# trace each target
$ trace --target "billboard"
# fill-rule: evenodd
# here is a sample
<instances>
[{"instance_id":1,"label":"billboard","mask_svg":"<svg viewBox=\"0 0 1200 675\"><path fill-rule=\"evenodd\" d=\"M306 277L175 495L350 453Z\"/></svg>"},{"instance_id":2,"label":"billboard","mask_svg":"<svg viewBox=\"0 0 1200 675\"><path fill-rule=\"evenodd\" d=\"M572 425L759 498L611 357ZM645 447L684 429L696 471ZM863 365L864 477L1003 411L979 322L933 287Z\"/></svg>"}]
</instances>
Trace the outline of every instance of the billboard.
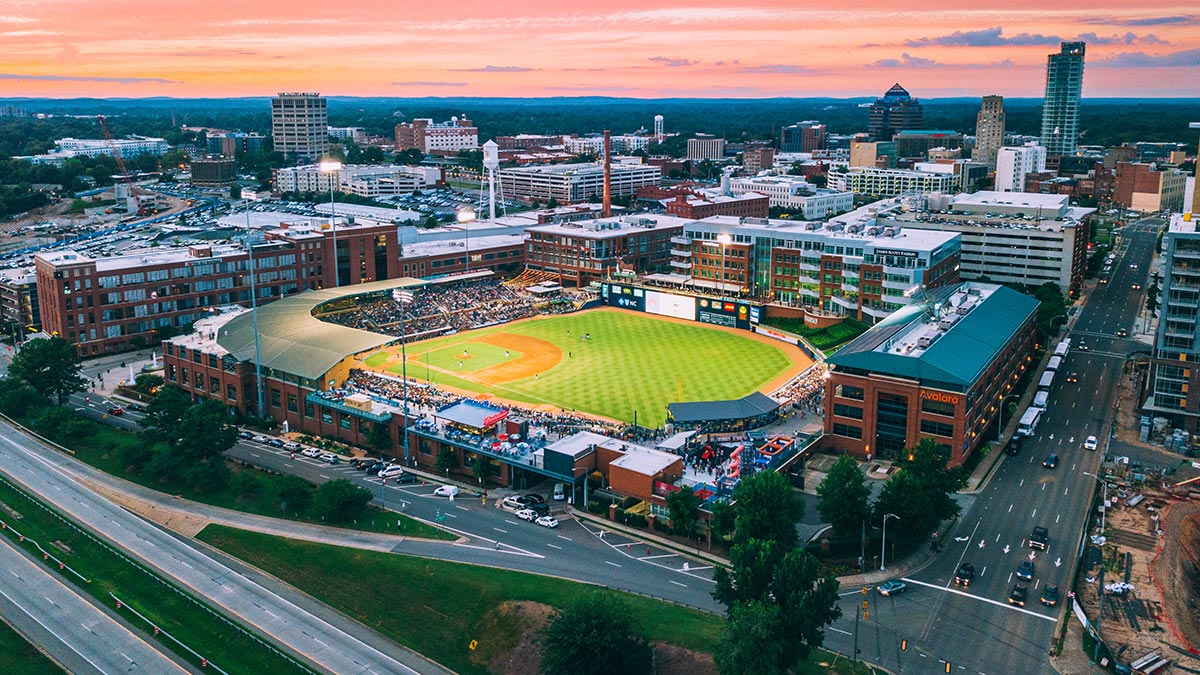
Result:
<instances>
[{"instance_id":1,"label":"billboard","mask_svg":"<svg viewBox=\"0 0 1200 675\"><path fill-rule=\"evenodd\" d=\"M749 329L751 324L751 312L752 308L748 303L738 300L727 300L704 298L700 298L697 302L696 320L705 323L738 328Z\"/></svg>"},{"instance_id":2,"label":"billboard","mask_svg":"<svg viewBox=\"0 0 1200 675\"><path fill-rule=\"evenodd\" d=\"M602 294L609 306L639 311L646 311L645 289L613 283L604 283L602 287Z\"/></svg>"},{"instance_id":3,"label":"billboard","mask_svg":"<svg viewBox=\"0 0 1200 675\"><path fill-rule=\"evenodd\" d=\"M676 295L652 290L646 290L646 313L684 319L691 321L696 320L696 297Z\"/></svg>"}]
</instances>

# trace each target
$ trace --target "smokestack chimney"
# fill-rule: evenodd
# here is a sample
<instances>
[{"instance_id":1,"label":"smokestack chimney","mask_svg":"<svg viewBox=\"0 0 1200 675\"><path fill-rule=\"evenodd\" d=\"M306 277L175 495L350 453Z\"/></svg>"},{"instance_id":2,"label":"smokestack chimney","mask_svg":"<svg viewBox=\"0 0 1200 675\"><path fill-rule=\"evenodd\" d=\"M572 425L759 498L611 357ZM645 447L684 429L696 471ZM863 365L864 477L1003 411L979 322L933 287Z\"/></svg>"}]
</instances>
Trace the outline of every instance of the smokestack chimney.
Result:
<instances>
[{"instance_id":1,"label":"smokestack chimney","mask_svg":"<svg viewBox=\"0 0 1200 675\"><path fill-rule=\"evenodd\" d=\"M611 216L611 139L609 130L605 130L603 134L604 172L603 188L602 217L606 218Z\"/></svg>"}]
</instances>

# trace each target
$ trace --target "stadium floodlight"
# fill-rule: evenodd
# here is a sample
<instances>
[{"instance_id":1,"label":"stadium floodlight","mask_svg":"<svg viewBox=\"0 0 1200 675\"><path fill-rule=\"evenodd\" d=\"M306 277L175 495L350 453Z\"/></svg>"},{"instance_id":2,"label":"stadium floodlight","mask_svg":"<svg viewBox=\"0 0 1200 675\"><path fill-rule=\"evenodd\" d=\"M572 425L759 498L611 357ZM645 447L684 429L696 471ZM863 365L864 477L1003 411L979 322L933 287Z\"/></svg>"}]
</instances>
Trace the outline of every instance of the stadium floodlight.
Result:
<instances>
[{"instance_id":1,"label":"stadium floodlight","mask_svg":"<svg viewBox=\"0 0 1200 675\"><path fill-rule=\"evenodd\" d=\"M337 181L337 172L343 168L342 162L335 160L323 160L318 165L320 172L329 174L330 198L330 223L332 230L333 252L333 265L335 273L335 279L334 288L340 286L340 271L338 261L336 230L336 219L334 195L334 188Z\"/></svg>"},{"instance_id":2,"label":"stadium floodlight","mask_svg":"<svg viewBox=\"0 0 1200 675\"><path fill-rule=\"evenodd\" d=\"M413 300L413 293L406 289L395 289L392 293L393 300L401 307L401 327L402 387L402 433L405 464L411 467L412 463L409 450L407 380L406 335L407 307Z\"/></svg>"}]
</instances>

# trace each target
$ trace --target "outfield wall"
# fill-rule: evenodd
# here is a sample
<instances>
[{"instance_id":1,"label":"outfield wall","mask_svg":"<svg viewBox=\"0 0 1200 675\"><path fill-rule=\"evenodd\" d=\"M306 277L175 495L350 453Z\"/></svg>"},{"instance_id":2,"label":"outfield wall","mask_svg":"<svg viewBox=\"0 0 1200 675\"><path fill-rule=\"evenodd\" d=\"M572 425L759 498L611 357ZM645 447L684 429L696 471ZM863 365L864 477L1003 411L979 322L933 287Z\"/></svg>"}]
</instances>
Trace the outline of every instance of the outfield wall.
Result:
<instances>
[{"instance_id":1,"label":"outfield wall","mask_svg":"<svg viewBox=\"0 0 1200 675\"><path fill-rule=\"evenodd\" d=\"M602 282L601 287L601 299L607 305L656 315L682 319L715 325L751 330L759 323L763 307L741 299L722 299L691 295L662 289L610 282Z\"/></svg>"}]
</instances>

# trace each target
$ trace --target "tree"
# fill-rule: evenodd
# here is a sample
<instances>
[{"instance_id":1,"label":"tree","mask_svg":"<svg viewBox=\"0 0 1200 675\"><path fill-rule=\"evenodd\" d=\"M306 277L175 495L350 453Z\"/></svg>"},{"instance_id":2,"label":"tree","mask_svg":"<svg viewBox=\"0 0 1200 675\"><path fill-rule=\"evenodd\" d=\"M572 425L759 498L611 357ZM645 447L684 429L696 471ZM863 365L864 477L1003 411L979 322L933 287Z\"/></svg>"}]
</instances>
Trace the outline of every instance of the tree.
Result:
<instances>
[{"instance_id":1,"label":"tree","mask_svg":"<svg viewBox=\"0 0 1200 675\"><path fill-rule=\"evenodd\" d=\"M179 427L184 414L192 404L188 394L176 385L167 385L162 387L154 398L146 405L145 416L138 422L141 426L149 430L151 434L172 444L179 436Z\"/></svg>"},{"instance_id":2,"label":"tree","mask_svg":"<svg viewBox=\"0 0 1200 675\"><path fill-rule=\"evenodd\" d=\"M723 675L750 673L785 673L823 643L824 627L842 615L838 600L839 583L833 576L822 576L819 561L804 550L786 550L777 542L752 539L732 547L730 569L719 568L715 574L716 588L712 596L727 607L727 618L717 659L719 669Z\"/></svg>"},{"instance_id":3,"label":"tree","mask_svg":"<svg viewBox=\"0 0 1200 675\"><path fill-rule=\"evenodd\" d=\"M859 532L869 512L868 502L870 490L854 458L848 454L844 454L834 464L817 489L819 497L818 508L823 520L831 524L835 533L845 537Z\"/></svg>"},{"instance_id":4,"label":"tree","mask_svg":"<svg viewBox=\"0 0 1200 675\"><path fill-rule=\"evenodd\" d=\"M754 538L777 542L785 549L794 548L798 540L796 525L803 516L803 505L784 476L772 471L763 471L741 480L733 495L736 516L734 536L735 542L742 543Z\"/></svg>"},{"instance_id":5,"label":"tree","mask_svg":"<svg viewBox=\"0 0 1200 675\"><path fill-rule=\"evenodd\" d=\"M437 456L435 467L438 471L448 475L450 471L454 469L457 465L457 460L452 448L443 446Z\"/></svg>"},{"instance_id":6,"label":"tree","mask_svg":"<svg viewBox=\"0 0 1200 675\"><path fill-rule=\"evenodd\" d=\"M632 608L624 601L609 593L593 592L577 598L561 611L554 614L540 633L541 672L550 675L609 675L616 672L625 675L643 675L651 672L651 650L645 639L638 634L640 628L633 618Z\"/></svg>"},{"instance_id":7,"label":"tree","mask_svg":"<svg viewBox=\"0 0 1200 675\"><path fill-rule=\"evenodd\" d=\"M389 424L384 423L376 423L371 429L368 435L367 440L368 445L378 453L382 455L390 452L393 447L393 441L390 432Z\"/></svg>"},{"instance_id":8,"label":"tree","mask_svg":"<svg viewBox=\"0 0 1200 675\"><path fill-rule=\"evenodd\" d=\"M275 486L276 494L280 502L280 510L284 512L301 513L307 510L313 498L313 485L308 481L298 476L286 474L278 479Z\"/></svg>"},{"instance_id":9,"label":"tree","mask_svg":"<svg viewBox=\"0 0 1200 675\"><path fill-rule=\"evenodd\" d=\"M312 512L334 522L344 522L361 516L365 511L372 498L372 494L369 490L353 485L348 479L335 479L322 484L316 489L313 499Z\"/></svg>"},{"instance_id":10,"label":"tree","mask_svg":"<svg viewBox=\"0 0 1200 675\"><path fill-rule=\"evenodd\" d=\"M8 370L9 378L25 383L46 401L57 401L57 405L63 405L71 393L82 391L87 387L87 380L80 374L81 363L76 346L59 337L53 337L48 339L36 339L25 342L13 358Z\"/></svg>"},{"instance_id":11,"label":"tree","mask_svg":"<svg viewBox=\"0 0 1200 675\"><path fill-rule=\"evenodd\" d=\"M667 495L666 500L671 526L675 533L687 536L691 536L694 532L699 519L699 512L700 500L692 487L688 486Z\"/></svg>"},{"instance_id":12,"label":"tree","mask_svg":"<svg viewBox=\"0 0 1200 675\"><path fill-rule=\"evenodd\" d=\"M17 418L25 416L35 406L39 404L39 393L27 384L9 377L0 379L0 412L11 417Z\"/></svg>"},{"instance_id":13,"label":"tree","mask_svg":"<svg viewBox=\"0 0 1200 675\"><path fill-rule=\"evenodd\" d=\"M720 540L726 539L734 532L736 519L736 515L734 507L728 501L721 501L715 503L712 508L709 525L711 533Z\"/></svg>"},{"instance_id":14,"label":"tree","mask_svg":"<svg viewBox=\"0 0 1200 675\"><path fill-rule=\"evenodd\" d=\"M947 469L948 452L932 439L925 438L910 451L899 469L884 487L874 505L874 518L877 522L888 512L900 517L899 522L894 524L898 535L905 541L914 542L929 536L941 521L958 515L960 507L951 495L965 484L965 477L960 471Z\"/></svg>"},{"instance_id":15,"label":"tree","mask_svg":"<svg viewBox=\"0 0 1200 675\"><path fill-rule=\"evenodd\" d=\"M481 485L485 485L490 477L496 474L496 468L491 459L480 454L472 464L472 470L473 474L479 481Z\"/></svg>"},{"instance_id":16,"label":"tree","mask_svg":"<svg viewBox=\"0 0 1200 675\"><path fill-rule=\"evenodd\" d=\"M177 437L170 452L183 465L182 478L197 489L218 489L225 484L229 476L229 468L225 462L223 453L234 446L237 440L237 429L230 422L230 418L222 403L213 399L207 399L188 408L181 418Z\"/></svg>"},{"instance_id":17,"label":"tree","mask_svg":"<svg viewBox=\"0 0 1200 675\"><path fill-rule=\"evenodd\" d=\"M152 394L154 390L162 386L165 382L164 378L160 375L149 373L139 373L135 378L133 389L144 394Z\"/></svg>"}]
</instances>

